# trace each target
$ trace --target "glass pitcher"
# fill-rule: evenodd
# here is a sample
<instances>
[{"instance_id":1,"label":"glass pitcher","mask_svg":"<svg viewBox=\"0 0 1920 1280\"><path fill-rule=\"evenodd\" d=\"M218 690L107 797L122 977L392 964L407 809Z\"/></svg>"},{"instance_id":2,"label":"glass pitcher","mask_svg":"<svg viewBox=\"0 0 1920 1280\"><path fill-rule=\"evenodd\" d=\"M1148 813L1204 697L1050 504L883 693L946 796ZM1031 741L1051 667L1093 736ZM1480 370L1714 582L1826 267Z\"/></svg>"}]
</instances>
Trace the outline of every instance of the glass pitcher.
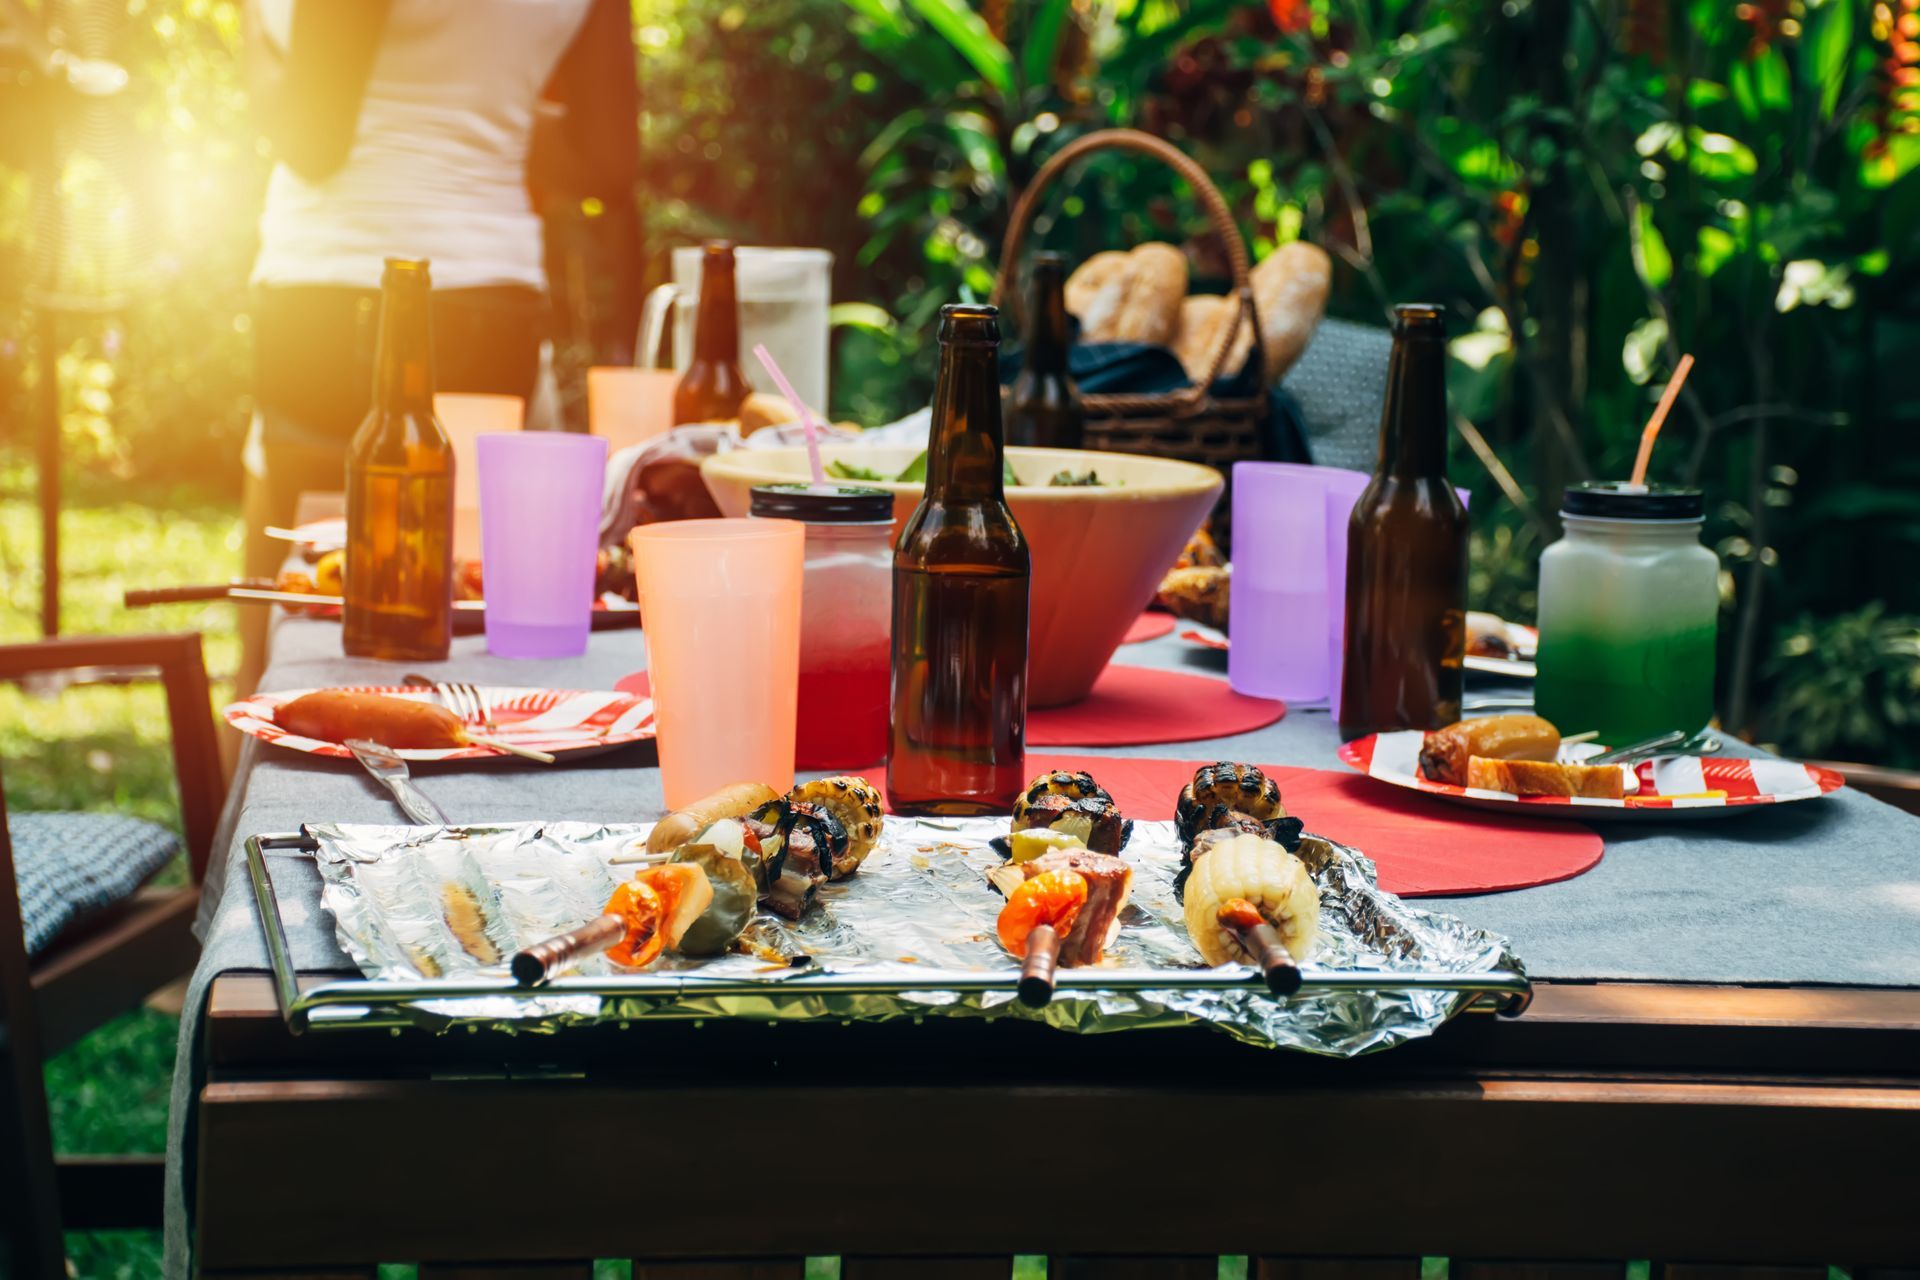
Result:
<instances>
[{"instance_id":1,"label":"glass pitcher","mask_svg":"<svg viewBox=\"0 0 1920 1280\"><path fill-rule=\"evenodd\" d=\"M806 248L742 247L736 250L741 366L749 382L758 390L775 391L751 350L763 342L810 408L827 410L829 373L829 309L833 255L829 250ZM637 363L644 367L657 362L669 310L674 313L673 367L684 370L691 357L700 288L701 248L697 245L677 247L672 254L673 280L654 289L647 298L641 316Z\"/></svg>"}]
</instances>

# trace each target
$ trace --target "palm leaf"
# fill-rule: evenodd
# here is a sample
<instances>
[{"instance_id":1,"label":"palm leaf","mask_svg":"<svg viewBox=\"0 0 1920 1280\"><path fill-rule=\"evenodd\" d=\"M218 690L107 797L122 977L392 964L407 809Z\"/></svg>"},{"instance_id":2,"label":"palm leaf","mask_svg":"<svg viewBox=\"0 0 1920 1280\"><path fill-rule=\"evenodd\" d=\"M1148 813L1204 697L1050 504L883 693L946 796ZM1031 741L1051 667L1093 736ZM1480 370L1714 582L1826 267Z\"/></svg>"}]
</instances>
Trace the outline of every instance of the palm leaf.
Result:
<instances>
[{"instance_id":1,"label":"palm leaf","mask_svg":"<svg viewBox=\"0 0 1920 1280\"><path fill-rule=\"evenodd\" d=\"M1002 100L1010 99L1014 92L1013 59L1005 45L994 36L980 16L962 0L906 0L927 24L940 34Z\"/></svg>"},{"instance_id":2,"label":"palm leaf","mask_svg":"<svg viewBox=\"0 0 1920 1280\"><path fill-rule=\"evenodd\" d=\"M1050 81L1071 0L1037 0L1022 47L1022 66L1025 83L1030 88L1040 88Z\"/></svg>"}]
</instances>

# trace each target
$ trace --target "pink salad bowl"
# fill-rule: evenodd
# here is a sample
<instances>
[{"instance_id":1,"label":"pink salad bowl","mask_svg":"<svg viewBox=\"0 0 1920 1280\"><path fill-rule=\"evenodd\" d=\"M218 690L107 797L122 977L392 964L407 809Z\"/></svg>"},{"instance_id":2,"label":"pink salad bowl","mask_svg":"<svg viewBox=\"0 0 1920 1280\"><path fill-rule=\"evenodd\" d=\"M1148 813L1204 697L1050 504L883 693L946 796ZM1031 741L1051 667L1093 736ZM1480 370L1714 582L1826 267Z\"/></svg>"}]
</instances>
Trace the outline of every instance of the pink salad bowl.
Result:
<instances>
[{"instance_id":1,"label":"pink salad bowl","mask_svg":"<svg viewBox=\"0 0 1920 1280\"><path fill-rule=\"evenodd\" d=\"M1223 478L1214 468L1179 461L1114 453L1012 447L1009 464L1021 482L1006 489L1010 508L1030 543L1033 567L1029 683L1029 705L1044 708L1083 699L1223 489ZM704 481L725 516L747 515L751 488L760 484L806 482L809 469L804 448L742 449L708 457L701 465ZM920 451L910 447L828 447L822 456L890 476L900 474ZM896 534L921 498L921 483L851 481L893 493ZM1099 487L1053 487L1045 482L1058 471L1090 469L1103 481Z\"/></svg>"}]
</instances>

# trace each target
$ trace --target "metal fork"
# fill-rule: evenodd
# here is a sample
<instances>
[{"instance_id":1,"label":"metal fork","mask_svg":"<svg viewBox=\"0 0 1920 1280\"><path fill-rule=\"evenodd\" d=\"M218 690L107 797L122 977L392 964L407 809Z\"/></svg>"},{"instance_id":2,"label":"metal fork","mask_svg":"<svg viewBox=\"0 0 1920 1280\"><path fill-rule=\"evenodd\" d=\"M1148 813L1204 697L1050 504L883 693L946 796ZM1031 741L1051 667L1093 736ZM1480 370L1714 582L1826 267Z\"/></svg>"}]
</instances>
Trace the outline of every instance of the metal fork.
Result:
<instances>
[{"instance_id":1,"label":"metal fork","mask_svg":"<svg viewBox=\"0 0 1920 1280\"><path fill-rule=\"evenodd\" d=\"M471 741L494 747L504 752L543 763L555 763L552 754L506 741L498 737L499 727L491 717L491 706L474 685L468 682L443 682L415 673L403 675L403 685L431 690L441 703L465 724L479 725L485 732L468 736Z\"/></svg>"},{"instance_id":2,"label":"metal fork","mask_svg":"<svg viewBox=\"0 0 1920 1280\"><path fill-rule=\"evenodd\" d=\"M461 681L440 681L415 673L409 673L402 678L407 685L431 690L461 721L480 725L489 732L497 732L498 727L491 715L491 706L473 683Z\"/></svg>"},{"instance_id":3,"label":"metal fork","mask_svg":"<svg viewBox=\"0 0 1920 1280\"><path fill-rule=\"evenodd\" d=\"M1691 734L1683 730L1676 730L1594 756L1580 762L1585 765L1624 764L1652 758L1710 754L1720 749L1720 739L1709 730Z\"/></svg>"}]
</instances>

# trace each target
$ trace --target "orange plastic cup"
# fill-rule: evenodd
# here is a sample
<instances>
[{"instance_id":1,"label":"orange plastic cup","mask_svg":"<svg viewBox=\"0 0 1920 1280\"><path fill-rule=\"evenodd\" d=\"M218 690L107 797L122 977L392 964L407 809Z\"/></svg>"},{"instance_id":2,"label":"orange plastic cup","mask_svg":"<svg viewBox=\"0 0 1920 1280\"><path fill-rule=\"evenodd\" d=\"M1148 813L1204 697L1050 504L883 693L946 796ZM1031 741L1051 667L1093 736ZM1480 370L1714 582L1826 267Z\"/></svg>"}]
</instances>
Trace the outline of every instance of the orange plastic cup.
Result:
<instances>
[{"instance_id":1,"label":"orange plastic cup","mask_svg":"<svg viewBox=\"0 0 1920 1280\"><path fill-rule=\"evenodd\" d=\"M481 559L477 438L482 434L518 431L524 427L525 407L521 397L510 395L459 393L439 393L434 396L434 411L451 440L455 461L455 512L454 555L461 560Z\"/></svg>"},{"instance_id":2,"label":"orange plastic cup","mask_svg":"<svg viewBox=\"0 0 1920 1280\"><path fill-rule=\"evenodd\" d=\"M630 534L645 636L663 793L669 810L679 809L720 788L736 782L762 782L784 792L793 785L805 525L795 521L756 519L707 519L643 525Z\"/></svg>"},{"instance_id":3,"label":"orange plastic cup","mask_svg":"<svg viewBox=\"0 0 1920 1280\"><path fill-rule=\"evenodd\" d=\"M615 366L593 366L587 372L589 432L607 439L612 453L666 432L672 426L672 400L678 377L672 370L632 368Z\"/></svg>"}]
</instances>

